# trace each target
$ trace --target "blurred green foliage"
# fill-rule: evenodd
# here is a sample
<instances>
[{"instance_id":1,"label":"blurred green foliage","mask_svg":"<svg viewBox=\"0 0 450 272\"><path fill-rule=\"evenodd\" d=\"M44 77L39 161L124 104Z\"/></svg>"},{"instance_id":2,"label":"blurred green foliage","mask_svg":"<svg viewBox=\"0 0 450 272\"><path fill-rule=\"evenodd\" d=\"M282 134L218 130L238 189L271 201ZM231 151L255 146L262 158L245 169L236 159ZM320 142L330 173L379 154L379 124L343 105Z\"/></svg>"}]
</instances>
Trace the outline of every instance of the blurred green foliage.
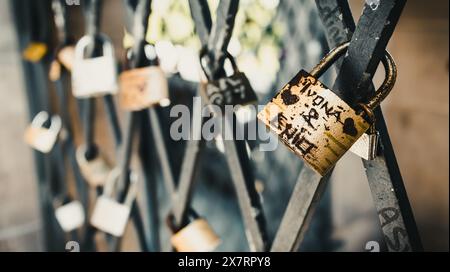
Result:
<instances>
[{"instance_id":1,"label":"blurred green foliage","mask_svg":"<svg viewBox=\"0 0 450 272\"><path fill-rule=\"evenodd\" d=\"M272 76L274 76L279 66L279 59L281 39L283 34L283 25L279 22L275 20L279 0L241 0L238 13L235 20L235 24L233 32L233 37L230 43L229 51L238 57L242 56L246 60L241 59L240 62L253 63L246 66L257 66ZM154 43L165 40L169 41L176 45L180 45L200 50L200 42L195 32L195 27L190 12L188 0L181 1L177 0L156 0L152 2L152 11L149 21L149 29L147 35L147 41ZM215 12L220 0L208 0L209 5L214 23L216 17Z\"/></svg>"}]
</instances>

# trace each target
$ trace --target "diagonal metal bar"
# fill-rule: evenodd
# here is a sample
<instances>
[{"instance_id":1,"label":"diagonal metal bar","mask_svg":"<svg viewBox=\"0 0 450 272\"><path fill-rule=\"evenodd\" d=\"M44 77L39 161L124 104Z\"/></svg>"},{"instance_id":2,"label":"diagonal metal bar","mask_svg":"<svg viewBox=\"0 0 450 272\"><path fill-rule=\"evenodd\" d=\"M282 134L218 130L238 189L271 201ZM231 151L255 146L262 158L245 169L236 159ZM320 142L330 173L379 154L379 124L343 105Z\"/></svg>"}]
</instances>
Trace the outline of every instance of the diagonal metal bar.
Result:
<instances>
[{"instance_id":1,"label":"diagonal metal bar","mask_svg":"<svg viewBox=\"0 0 450 272\"><path fill-rule=\"evenodd\" d=\"M369 161L363 160L373 199L380 221L386 244L389 251L419 251L423 250L411 207L409 203L403 181L400 173L384 119L380 107L376 111L376 127L379 131L381 136L381 144L380 153L375 160ZM355 101L364 101L375 91L371 82L381 57L399 19L406 1L381 1L379 6L375 9L366 4L360 19L351 40L347 57L345 58L337 78L337 84L334 89L351 103Z\"/></svg>"},{"instance_id":2,"label":"diagonal metal bar","mask_svg":"<svg viewBox=\"0 0 450 272\"><path fill-rule=\"evenodd\" d=\"M287 207L271 247L271 251L277 252L292 251L296 251L301 243L316 208L330 178L333 169L326 176L321 177L306 166L301 170L292 193ZM325 1L316 1L320 17L326 19L324 26L328 32L327 39L328 37L330 48L349 40L354 30L355 26L347 1ZM343 60L339 59L335 63L335 67L338 71ZM343 31L349 29L350 31Z\"/></svg>"},{"instance_id":3,"label":"diagonal metal bar","mask_svg":"<svg viewBox=\"0 0 450 272\"><path fill-rule=\"evenodd\" d=\"M148 109L148 114L151 126L151 129L154 140L159 162L161 165L164 182L167 190L172 199L173 199L175 192L175 183L170 164L169 155L166 149L163 135L157 112L155 108Z\"/></svg>"},{"instance_id":4,"label":"diagonal metal bar","mask_svg":"<svg viewBox=\"0 0 450 272\"><path fill-rule=\"evenodd\" d=\"M206 0L190 0L189 3L191 14L194 20L199 20L195 25L195 30L200 40L202 45L206 45L208 43L209 35L212 25L212 21L208 4Z\"/></svg>"},{"instance_id":5,"label":"diagonal metal bar","mask_svg":"<svg viewBox=\"0 0 450 272\"><path fill-rule=\"evenodd\" d=\"M231 174L231 176L237 196L238 202L241 212L246 230L246 234L249 246L251 251L265 251L267 246L266 243L267 238L265 226L265 220L259 195L256 190L254 182L254 177L250 160L248 156L246 142L245 140L237 140L236 137L238 134L237 127L233 129L233 125L237 122L236 117L233 113L231 116L224 116L225 125L225 129L229 129L234 130L234 140L223 139L224 146L227 163ZM228 135L226 131L224 135Z\"/></svg>"},{"instance_id":6,"label":"diagonal metal bar","mask_svg":"<svg viewBox=\"0 0 450 272\"><path fill-rule=\"evenodd\" d=\"M318 174L311 169L305 166L303 167L297 180L286 210L283 216L282 220L271 247L271 252L277 252L296 251L302 241L317 207L331 175L332 170L326 176L321 178Z\"/></svg>"},{"instance_id":7,"label":"diagonal metal bar","mask_svg":"<svg viewBox=\"0 0 450 272\"><path fill-rule=\"evenodd\" d=\"M266 233L264 216L260 199L254 184L254 178L250 161L248 157L245 140L237 140L235 136L237 133L234 129L236 118L234 114L231 116L224 116L225 126L233 130L233 134L233 140L224 139L225 154L238 199L238 203L242 214L250 249L253 251L262 251L266 250ZM204 70L207 77L212 80L225 76L223 65L225 55L231 36L235 18L239 5L239 1L223 0L219 2L216 22L212 24L210 36L206 37L205 29L209 29L209 25L204 25L210 21L210 14L205 14L205 10L209 9L206 2L190 1L191 12L196 28L200 30L200 35L201 42L208 40L208 43L202 45L206 50L206 54ZM196 165L193 165L189 168L194 169ZM206 20L203 16L207 16Z\"/></svg>"},{"instance_id":8,"label":"diagonal metal bar","mask_svg":"<svg viewBox=\"0 0 450 272\"><path fill-rule=\"evenodd\" d=\"M148 157L143 154L149 151L149 145L144 141L147 131L142 130L148 127L148 117L142 114L146 114L146 110L143 111L127 113L127 129L124 139L124 143L121 147L121 159L119 166L122 170L119 180L119 184L126 187L128 180L128 173L132 151L132 144L135 133L139 133L141 137L140 152L140 160L143 167L146 191L146 198L150 200L154 204L156 203L153 198L157 195L151 189L156 189L154 182L151 178L152 175L151 170L148 166ZM151 0L132 1L126 0L125 5L127 12L127 29L131 30L134 40L134 44L133 48L134 58L129 64L131 68L144 67L148 65L142 46L145 42L145 37L148 26L148 20L151 10ZM159 237L155 234L158 229L158 222L154 213L156 212L156 206L152 205L148 212L147 220L155 233L151 233L145 230L142 226L141 214L138 204L134 203L131 215L137 232L140 237L141 243L141 247L145 251L159 249ZM117 245L118 241L112 241Z\"/></svg>"},{"instance_id":9,"label":"diagonal metal bar","mask_svg":"<svg viewBox=\"0 0 450 272\"><path fill-rule=\"evenodd\" d=\"M239 0L221 0L217 8L217 12L216 20L212 26L207 45L208 53L210 62L208 63L208 67L212 72L211 78L218 78L223 76L223 66L229 42L231 38L233 27L239 4Z\"/></svg>"},{"instance_id":10,"label":"diagonal metal bar","mask_svg":"<svg viewBox=\"0 0 450 272\"><path fill-rule=\"evenodd\" d=\"M386 128L380 110L377 109L377 126L382 134L383 147L387 141L389 156L391 160L388 165L382 153L375 161L363 161L365 166L376 208L379 214L390 219L388 228L382 220L382 225L389 250L421 249L420 242L401 178ZM351 65L350 60L365 59L367 66L365 70L359 70L361 78L366 81L371 78L379 60L400 16L404 1L386 3L386 1L379 6L377 15L366 15L371 12L366 7L358 25L358 35L353 37L350 47L354 46L353 42L360 46L356 49L352 49L353 53L364 54L352 58L348 57L336 64L337 70L342 62L342 67L333 89L339 88L340 84L351 71L358 71L357 67L364 67L364 65ZM297 184L273 244L272 251L278 251L295 250L302 238L301 234L308 225L310 215L297 217L290 209L302 211L309 207L309 213L313 213L315 204L312 197L304 202L297 201L301 193L297 186L302 187ZM327 32L330 48L351 38L355 27L348 4L344 1L316 0L317 6ZM304 189L310 195L313 191L320 199L320 194L314 191L322 191L329 179L329 175L321 178L313 173L305 177L307 181ZM375 43L373 48L379 52L368 52L367 47L371 37ZM341 88L350 91L352 86L362 86L361 82L355 83L355 78L348 88ZM408 233L413 233L413 240L408 239L405 228L409 229ZM406 216L409 221L409 227L405 226L402 220ZM300 234L292 238L291 232L298 230ZM300 178L306 173L310 169L303 169ZM395 189L390 181L393 176L395 180ZM395 192L400 192L401 204ZM350 93L344 95L353 97ZM403 216L399 216L400 209ZM394 212L393 216L387 212ZM372 59L377 59L377 63ZM368 71L373 71L369 75Z\"/></svg>"},{"instance_id":11,"label":"diagonal metal bar","mask_svg":"<svg viewBox=\"0 0 450 272\"><path fill-rule=\"evenodd\" d=\"M193 108L194 110L192 118L192 125L190 133L190 139L187 144L181 167L179 180L176 192L176 199L172 201L172 210L176 224L181 225L185 218L189 205L193 188L194 181L196 170L198 169L201 150L203 149L205 142L201 134L201 127L203 123L203 119L200 112L196 112L196 108L195 101ZM203 103L201 103L200 108L203 108ZM199 95L199 89L196 94Z\"/></svg>"}]
</instances>

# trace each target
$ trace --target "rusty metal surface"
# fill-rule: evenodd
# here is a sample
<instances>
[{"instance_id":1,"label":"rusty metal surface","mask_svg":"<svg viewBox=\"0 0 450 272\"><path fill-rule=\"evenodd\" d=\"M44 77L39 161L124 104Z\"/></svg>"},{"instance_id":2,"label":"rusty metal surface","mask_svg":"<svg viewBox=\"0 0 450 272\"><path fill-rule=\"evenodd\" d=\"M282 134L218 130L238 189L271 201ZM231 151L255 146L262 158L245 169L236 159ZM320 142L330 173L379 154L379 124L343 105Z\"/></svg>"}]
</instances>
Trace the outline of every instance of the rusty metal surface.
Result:
<instances>
[{"instance_id":1,"label":"rusty metal surface","mask_svg":"<svg viewBox=\"0 0 450 272\"><path fill-rule=\"evenodd\" d=\"M326 174L364 132L369 128L370 124L323 84L304 70L301 70L265 107L258 115L259 119L269 126L292 151L305 160L305 162L322 176Z\"/></svg>"}]
</instances>

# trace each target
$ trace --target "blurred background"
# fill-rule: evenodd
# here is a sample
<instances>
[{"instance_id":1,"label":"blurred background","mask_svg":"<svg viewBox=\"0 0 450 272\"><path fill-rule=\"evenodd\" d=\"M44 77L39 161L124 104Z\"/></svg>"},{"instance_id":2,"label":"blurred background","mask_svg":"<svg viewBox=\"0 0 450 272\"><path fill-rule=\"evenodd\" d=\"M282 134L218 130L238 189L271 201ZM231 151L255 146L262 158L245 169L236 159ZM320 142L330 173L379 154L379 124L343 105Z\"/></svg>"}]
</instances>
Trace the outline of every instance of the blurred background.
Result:
<instances>
[{"instance_id":1,"label":"blurred background","mask_svg":"<svg viewBox=\"0 0 450 272\"><path fill-rule=\"evenodd\" d=\"M394 89L382 106L392 142L425 250L430 251L448 251L449 231L449 73L448 69L449 33L448 0L429 1L409 0L387 47L397 62L399 75ZM39 203L39 189L33 152L21 139L30 119L19 42L22 32L17 34L10 0L1 0L0 5L0 119L3 126L0 133L0 251L45 251L45 229ZM262 104L301 69L311 69L328 50L321 22L317 15L314 1L241 0L229 51L236 57L240 70L246 73ZM300 251L363 251L367 241L382 241L380 227L360 158L347 153L336 168ZM153 0L147 40L155 43L162 67L169 78L181 78L185 84L171 89L172 95L180 93L173 102L186 103L191 96L182 95L195 90L194 84L199 81L198 58L200 43L196 35L187 0ZM243 227L233 189L226 168L220 141L208 142L194 196L193 205L199 213L205 216L220 236L225 238L218 251L247 250ZM252 152L252 159L261 193L271 240L277 229L302 163L280 144L276 151L270 153ZM103 6L101 28L113 41L118 61L123 61L124 48L129 42L124 26L124 10L122 0L106 0ZM112 139L104 111L100 102L96 124L96 136L101 147L109 156L113 157ZM81 6L70 6L70 22L74 37L80 38L84 31ZM168 139L173 166L176 170L181 163L183 143L172 143ZM127 228L122 251L140 250L133 229ZM168 206L160 177L158 177L158 200L161 210L161 223L167 214ZM363 0L349 0L356 23L364 5ZM76 119L76 106L70 105L75 117L75 142L80 145L82 127ZM170 233L161 226L162 250L170 250L166 243ZM335 74L331 73L324 78L324 82L333 82ZM383 78L382 71L374 77L378 85ZM166 131L172 120L167 115L164 124ZM217 7L218 0L210 2L211 12ZM123 112L119 113L123 124Z\"/></svg>"}]
</instances>

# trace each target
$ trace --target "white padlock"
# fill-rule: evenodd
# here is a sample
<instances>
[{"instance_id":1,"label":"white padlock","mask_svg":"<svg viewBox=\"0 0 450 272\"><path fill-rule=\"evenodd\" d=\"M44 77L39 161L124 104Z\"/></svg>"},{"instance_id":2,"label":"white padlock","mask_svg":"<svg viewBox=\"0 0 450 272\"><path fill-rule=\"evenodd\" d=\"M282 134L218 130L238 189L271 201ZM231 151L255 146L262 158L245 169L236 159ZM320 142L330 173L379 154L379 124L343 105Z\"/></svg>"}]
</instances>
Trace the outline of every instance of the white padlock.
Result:
<instances>
[{"instance_id":1,"label":"white padlock","mask_svg":"<svg viewBox=\"0 0 450 272\"><path fill-rule=\"evenodd\" d=\"M99 154L94 158L90 160L87 160L85 155L86 153L86 145L82 145L77 148L76 153L76 159L79 166L81 172L83 176L91 187L96 187L104 185L109 174L112 170L110 164L102 153Z\"/></svg>"},{"instance_id":2,"label":"white padlock","mask_svg":"<svg viewBox=\"0 0 450 272\"><path fill-rule=\"evenodd\" d=\"M55 211L55 215L57 220L64 232L69 232L74 230L80 227L84 224L85 220L85 215L84 210L82 204L78 201L72 201L59 207Z\"/></svg>"},{"instance_id":3,"label":"white padlock","mask_svg":"<svg viewBox=\"0 0 450 272\"><path fill-rule=\"evenodd\" d=\"M33 148L43 153L47 153L50 152L56 142L58 135L61 130L62 126L62 122L60 117L55 115L51 117L51 123L49 128L42 127L49 118L48 112L41 111L34 117L32 122L26 130L24 134L24 141Z\"/></svg>"},{"instance_id":4,"label":"white padlock","mask_svg":"<svg viewBox=\"0 0 450 272\"><path fill-rule=\"evenodd\" d=\"M124 203L120 203L113 197L116 185L121 172L119 169L115 168L109 175L104 187L104 192L97 200L90 222L93 226L100 230L117 237L121 237L125 230L130 214L132 205L136 197L138 180L137 174L131 171L130 178L130 184L125 198Z\"/></svg>"},{"instance_id":5,"label":"white padlock","mask_svg":"<svg viewBox=\"0 0 450 272\"><path fill-rule=\"evenodd\" d=\"M118 90L116 65L113 45L109 39L104 35L100 34L100 39L103 44L103 55L98 57L90 58L84 58L84 54L87 46L94 43L94 38L91 36L85 36L80 39L76 45L75 50L75 56L72 71L72 92L75 97L80 98L94 97L109 94L116 94Z\"/></svg>"}]
</instances>

